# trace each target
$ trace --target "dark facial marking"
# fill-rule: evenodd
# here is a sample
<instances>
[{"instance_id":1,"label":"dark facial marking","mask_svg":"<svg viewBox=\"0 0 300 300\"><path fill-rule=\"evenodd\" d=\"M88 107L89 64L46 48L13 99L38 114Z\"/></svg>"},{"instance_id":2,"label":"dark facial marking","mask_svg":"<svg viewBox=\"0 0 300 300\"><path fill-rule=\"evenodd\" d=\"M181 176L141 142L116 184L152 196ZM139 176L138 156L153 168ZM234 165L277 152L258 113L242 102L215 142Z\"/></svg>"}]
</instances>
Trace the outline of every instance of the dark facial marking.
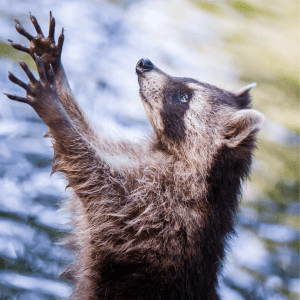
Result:
<instances>
[{"instance_id":1,"label":"dark facial marking","mask_svg":"<svg viewBox=\"0 0 300 300\"><path fill-rule=\"evenodd\" d=\"M164 136L165 136L175 141L183 141L185 137L185 132L184 117L185 113L189 108L189 103L193 96L194 91L187 86L187 82L194 81L184 78L174 78L170 77L167 82L163 91L163 112L162 110L161 115L164 125Z\"/></svg>"}]
</instances>

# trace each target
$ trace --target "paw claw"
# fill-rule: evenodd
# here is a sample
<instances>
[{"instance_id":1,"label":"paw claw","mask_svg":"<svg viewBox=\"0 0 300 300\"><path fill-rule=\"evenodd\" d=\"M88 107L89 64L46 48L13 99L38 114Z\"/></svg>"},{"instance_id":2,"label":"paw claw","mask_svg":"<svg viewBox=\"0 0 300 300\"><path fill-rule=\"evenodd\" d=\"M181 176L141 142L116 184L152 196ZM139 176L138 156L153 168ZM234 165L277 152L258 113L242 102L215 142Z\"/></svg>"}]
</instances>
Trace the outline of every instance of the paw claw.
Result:
<instances>
[{"instance_id":1,"label":"paw claw","mask_svg":"<svg viewBox=\"0 0 300 300\"><path fill-rule=\"evenodd\" d=\"M9 94L5 93L2 93L8 97L8 98L13 100L13 96Z\"/></svg>"}]
</instances>

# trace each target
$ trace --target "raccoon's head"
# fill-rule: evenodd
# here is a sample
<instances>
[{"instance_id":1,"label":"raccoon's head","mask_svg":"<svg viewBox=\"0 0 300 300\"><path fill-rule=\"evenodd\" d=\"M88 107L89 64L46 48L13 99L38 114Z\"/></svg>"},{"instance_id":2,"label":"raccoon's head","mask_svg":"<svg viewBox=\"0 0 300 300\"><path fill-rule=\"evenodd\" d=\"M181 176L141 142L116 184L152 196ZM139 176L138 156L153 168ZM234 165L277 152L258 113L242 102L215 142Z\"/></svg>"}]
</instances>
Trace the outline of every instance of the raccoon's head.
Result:
<instances>
[{"instance_id":1,"label":"raccoon's head","mask_svg":"<svg viewBox=\"0 0 300 300\"><path fill-rule=\"evenodd\" d=\"M254 140L254 135L258 130L263 120L263 115L257 111L250 108L250 100L249 91L255 84L250 85L235 93L225 91L211 85L199 82L193 79L172 77L163 72L155 66L147 59L142 59L137 63L136 71L140 88L140 95L148 117L152 125L157 138L163 147L171 151L174 150L179 153L185 152L189 152L189 156L194 155L198 156L200 153L215 152L223 146L234 148L243 145L246 140L251 136Z\"/></svg>"}]
</instances>

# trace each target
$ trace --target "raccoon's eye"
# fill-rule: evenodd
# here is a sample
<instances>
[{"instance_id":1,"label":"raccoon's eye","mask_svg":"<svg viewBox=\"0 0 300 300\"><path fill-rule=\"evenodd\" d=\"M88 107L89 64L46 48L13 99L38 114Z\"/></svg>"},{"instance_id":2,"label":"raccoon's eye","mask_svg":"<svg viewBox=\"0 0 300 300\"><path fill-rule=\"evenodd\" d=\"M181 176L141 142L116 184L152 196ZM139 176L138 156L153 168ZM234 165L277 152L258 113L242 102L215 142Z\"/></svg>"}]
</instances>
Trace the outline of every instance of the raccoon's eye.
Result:
<instances>
[{"instance_id":1,"label":"raccoon's eye","mask_svg":"<svg viewBox=\"0 0 300 300\"><path fill-rule=\"evenodd\" d=\"M180 94L180 96L179 97L181 102L188 102L189 98L189 94L185 93L186 94Z\"/></svg>"}]
</instances>

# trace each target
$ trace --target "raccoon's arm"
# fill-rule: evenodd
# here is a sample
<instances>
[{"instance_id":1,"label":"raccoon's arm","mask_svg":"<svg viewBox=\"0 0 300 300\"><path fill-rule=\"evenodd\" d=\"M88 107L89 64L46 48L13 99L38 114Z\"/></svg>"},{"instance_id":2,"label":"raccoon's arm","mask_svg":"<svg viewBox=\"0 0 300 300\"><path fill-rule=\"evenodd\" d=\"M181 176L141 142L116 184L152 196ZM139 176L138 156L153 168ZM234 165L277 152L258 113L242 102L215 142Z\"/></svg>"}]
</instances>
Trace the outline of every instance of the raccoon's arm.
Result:
<instances>
[{"instance_id":1,"label":"raccoon's arm","mask_svg":"<svg viewBox=\"0 0 300 300\"><path fill-rule=\"evenodd\" d=\"M44 66L47 76L51 63L55 76L59 100L64 109L79 133L83 135L89 142L97 143L97 135L89 123L84 113L79 106L75 99L70 87L63 67L61 61L61 54L64 38L63 29L59 37L57 45L55 45L54 37L55 21L50 11L50 25L48 37L44 37L41 29L35 17L30 14L30 18L37 32L37 36L33 37L22 27L20 23L16 20L16 30L30 41L30 47L28 48L9 40L14 48L27 53L31 55L33 59L35 54L40 57Z\"/></svg>"},{"instance_id":2,"label":"raccoon's arm","mask_svg":"<svg viewBox=\"0 0 300 300\"><path fill-rule=\"evenodd\" d=\"M59 100L54 73L51 66L47 76L44 67L41 58L35 56L38 72L41 80L37 80L23 61L19 63L31 82L26 84L14 76L13 74L9 73L9 79L14 83L25 89L27 93L26 97L22 97L6 94L10 99L29 104L50 129L53 140L53 144L55 153L53 171L59 171L64 173L68 181L68 186L72 187L78 197L82 200L84 205L88 208L93 198L99 198L100 191L104 189L118 190L122 189L122 178L120 170L115 166L111 166L107 161L104 151L96 148L83 137L78 131L67 114Z\"/></svg>"}]
</instances>

